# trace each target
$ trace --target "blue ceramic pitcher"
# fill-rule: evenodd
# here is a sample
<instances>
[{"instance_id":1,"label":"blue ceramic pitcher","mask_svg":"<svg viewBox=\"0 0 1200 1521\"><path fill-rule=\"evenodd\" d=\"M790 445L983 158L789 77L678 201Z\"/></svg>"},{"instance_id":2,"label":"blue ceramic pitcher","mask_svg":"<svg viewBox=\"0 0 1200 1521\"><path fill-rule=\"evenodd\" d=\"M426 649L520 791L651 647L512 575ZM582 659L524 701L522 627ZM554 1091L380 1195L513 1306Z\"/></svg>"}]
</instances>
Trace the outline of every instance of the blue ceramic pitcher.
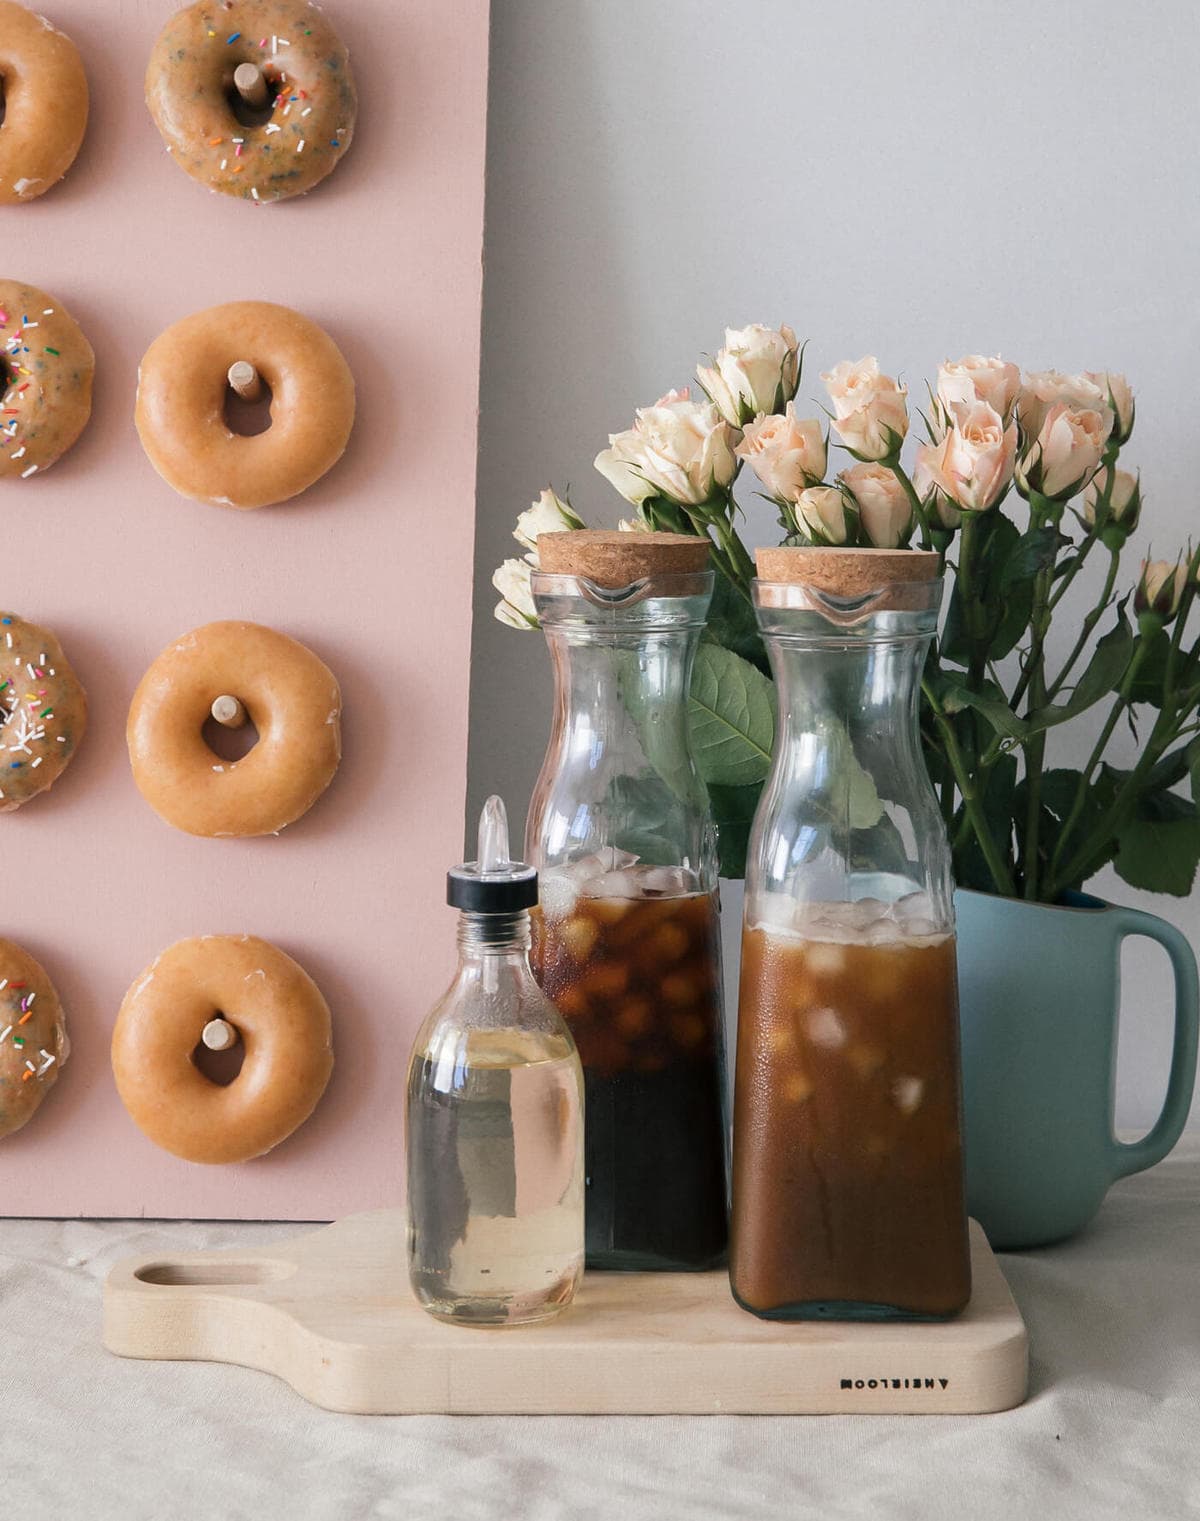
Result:
<instances>
[{"instance_id":1,"label":"blue ceramic pitcher","mask_svg":"<svg viewBox=\"0 0 1200 1521\"><path fill-rule=\"evenodd\" d=\"M1072 1235L1093 1219L1113 1181L1157 1163L1174 1147L1186 1122L1196 1074L1198 1022L1197 963L1185 936L1161 918L1076 894L1062 906L1048 906L961 890L956 896L962 1044L966 1182L969 1213L982 1223L994 1247L1011 1249L1046 1244ZM1126 1144L1115 1139L1113 1118L1122 941L1133 934L1155 939L1168 952L1175 974L1175 1019L1172 1061L1163 1108L1155 1124L1141 1140Z\"/></svg>"}]
</instances>

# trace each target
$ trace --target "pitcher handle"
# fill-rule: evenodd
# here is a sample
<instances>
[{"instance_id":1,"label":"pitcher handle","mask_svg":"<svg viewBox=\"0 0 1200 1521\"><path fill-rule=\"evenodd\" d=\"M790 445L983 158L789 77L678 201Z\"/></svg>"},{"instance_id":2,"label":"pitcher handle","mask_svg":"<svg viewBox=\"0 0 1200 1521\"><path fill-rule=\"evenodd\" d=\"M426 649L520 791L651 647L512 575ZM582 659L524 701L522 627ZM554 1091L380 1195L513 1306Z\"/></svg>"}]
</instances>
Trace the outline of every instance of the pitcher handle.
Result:
<instances>
[{"instance_id":1,"label":"pitcher handle","mask_svg":"<svg viewBox=\"0 0 1200 1521\"><path fill-rule=\"evenodd\" d=\"M1200 986L1196 960L1188 941L1178 929L1153 915L1129 908L1115 908L1114 928L1121 941L1136 934L1155 941L1167 951L1175 977L1175 1007L1172 1057L1165 1098L1159 1116L1146 1135L1133 1143L1122 1143L1114 1138L1111 1143L1114 1180L1143 1170L1162 1160L1177 1143L1187 1121L1195 1082L1200 1014Z\"/></svg>"}]
</instances>

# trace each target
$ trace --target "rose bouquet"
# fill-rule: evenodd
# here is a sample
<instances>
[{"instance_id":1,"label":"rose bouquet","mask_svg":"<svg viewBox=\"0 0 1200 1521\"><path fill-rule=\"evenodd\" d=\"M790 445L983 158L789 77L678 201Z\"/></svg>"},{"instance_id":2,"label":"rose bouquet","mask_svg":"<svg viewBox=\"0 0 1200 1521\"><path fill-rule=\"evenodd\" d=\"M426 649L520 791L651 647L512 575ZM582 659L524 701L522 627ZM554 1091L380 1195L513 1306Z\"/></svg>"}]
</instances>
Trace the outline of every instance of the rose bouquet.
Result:
<instances>
[{"instance_id":1,"label":"rose bouquet","mask_svg":"<svg viewBox=\"0 0 1200 1521\"><path fill-rule=\"evenodd\" d=\"M1200 589L1200 552L1189 547L1168 560L1143 560L1135 577L1121 577L1121 558L1142 510L1140 480L1119 464L1136 415L1130 387L1118 373L1022 373L1010 362L973 355L940 367L921 418L926 436L903 462L911 421L907 389L870 359L840 363L821 377L829 397L824 419L796 415L803 355L790 328L726 330L724 347L695 373L704 398L673 390L611 439L594 463L637 514L621 528L668 530L707 537L717 578L712 613L696 664L691 706L696 758L713 797L725 875L741 875L748 827L770 759L774 706L770 672L749 601L753 562L739 534L735 485L744 466L777 508L785 543L935 549L953 581L946 614L923 676L922 731L926 758L951 839L957 882L983 891L1054 903L1110 862L1131 886L1186 896L1200 861L1200 634L1191 619ZM515 536L528 553L497 570L498 618L521 629L537 626L529 585L538 534L584 526L568 502L548 489L518 520ZM1092 743L1082 767L1054 763L1060 730L1081 723ZM1083 613L1063 603L1092 557L1104 564L1103 585ZM1123 722L1137 739L1133 765L1116 765L1112 740ZM831 439L853 461L828 480ZM1049 638L1056 617L1068 626L1066 641Z\"/></svg>"}]
</instances>

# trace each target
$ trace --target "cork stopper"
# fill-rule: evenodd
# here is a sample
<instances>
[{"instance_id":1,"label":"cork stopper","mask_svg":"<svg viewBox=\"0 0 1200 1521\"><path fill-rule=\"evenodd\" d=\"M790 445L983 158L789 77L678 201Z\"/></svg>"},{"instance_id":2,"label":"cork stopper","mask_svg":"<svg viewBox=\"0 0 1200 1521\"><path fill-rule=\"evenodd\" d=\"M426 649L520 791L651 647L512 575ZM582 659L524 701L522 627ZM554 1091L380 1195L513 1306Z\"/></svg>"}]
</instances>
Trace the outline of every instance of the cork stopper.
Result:
<instances>
[{"instance_id":1,"label":"cork stopper","mask_svg":"<svg viewBox=\"0 0 1200 1521\"><path fill-rule=\"evenodd\" d=\"M850 599L866 597L886 586L911 585L936 580L940 574L940 556L934 551L790 546L758 548L756 555L757 574L761 581L788 584L803 584L834 596Z\"/></svg>"},{"instance_id":2,"label":"cork stopper","mask_svg":"<svg viewBox=\"0 0 1200 1521\"><path fill-rule=\"evenodd\" d=\"M646 577L664 574L691 574L708 569L709 543L704 537L657 532L585 530L574 530L538 535L537 546L539 565L543 572L583 577L606 589L620 589Z\"/></svg>"}]
</instances>

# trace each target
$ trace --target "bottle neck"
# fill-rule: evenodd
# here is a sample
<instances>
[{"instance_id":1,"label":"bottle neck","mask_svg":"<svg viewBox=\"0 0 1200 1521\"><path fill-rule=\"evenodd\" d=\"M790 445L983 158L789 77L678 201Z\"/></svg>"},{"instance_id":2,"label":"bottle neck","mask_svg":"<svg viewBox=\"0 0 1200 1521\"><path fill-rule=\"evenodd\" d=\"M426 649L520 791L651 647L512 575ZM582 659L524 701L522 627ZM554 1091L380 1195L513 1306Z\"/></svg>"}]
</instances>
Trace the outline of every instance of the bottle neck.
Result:
<instances>
[{"instance_id":1,"label":"bottle neck","mask_svg":"<svg viewBox=\"0 0 1200 1521\"><path fill-rule=\"evenodd\" d=\"M457 929L457 942L461 960L465 962L472 959L513 957L527 961L531 938L529 913L523 910L512 914L460 912Z\"/></svg>"}]
</instances>

